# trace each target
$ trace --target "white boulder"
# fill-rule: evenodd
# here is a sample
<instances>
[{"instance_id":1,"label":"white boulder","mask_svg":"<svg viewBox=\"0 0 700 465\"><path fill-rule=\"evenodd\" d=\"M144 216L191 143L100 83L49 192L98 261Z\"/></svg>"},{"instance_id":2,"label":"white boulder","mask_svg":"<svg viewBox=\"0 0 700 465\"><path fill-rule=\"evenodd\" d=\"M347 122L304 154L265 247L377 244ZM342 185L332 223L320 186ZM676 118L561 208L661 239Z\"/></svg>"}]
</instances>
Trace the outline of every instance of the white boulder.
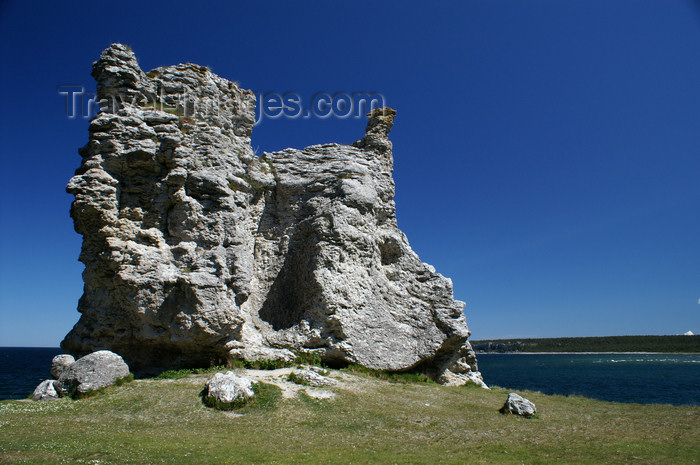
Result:
<instances>
[{"instance_id":1,"label":"white boulder","mask_svg":"<svg viewBox=\"0 0 700 465\"><path fill-rule=\"evenodd\" d=\"M130 372L128 366L120 356L110 351L104 350L94 352L79 359L74 363L67 367L61 374L56 384L61 395L69 395L75 390L78 394L82 394L114 384L116 380L128 376Z\"/></svg>"},{"instance_id":2,"label":"white boulder","mask_svg":"<svg viewBox=\"0 0 700 465\"><path fill-rule=\"evenodd\" d=\"M45 401L57 399L60 397L55 387L56 380L46 380L41 382L34 391L32 397L33 401Z\"/></svg>"},{"instance_id":3,"label":"white boulder","mask_svg":"<svg viewBox=\"0 0 700 465\"><path fill-rule=\"evenodd\" d=\"M535 404L519 395L515 393L510 393L504 405L500 410L501 413L508 413L528 417L530 417L536 414L536 409Z\"/></svg>"},{"instance_id":4,"label":"white boulder","mask_svg":"<svg viewBox=\"0 0 700 465\"><path fill-rule=\"evenodd\" d=\"M254 381L248 378L238 376L234 373L229 371L225 373L216 373L212 378L207 381L205 389L205 401L211 405L219 405L221 404L234 406L243 404L255 396L253 385Z\"/></svg>"},{"instance_id":5,"label":"white boulder","mask_svg":"<svg viewBox=\"0 0 700 465\"><path fill-rule=\"evenodd\" d=\"M52 360L50 371L51 376L55 379L59 379L62 373L76 361L73 356L66 354L62 354L54 357Z\"/></svg>"}]
</instances>

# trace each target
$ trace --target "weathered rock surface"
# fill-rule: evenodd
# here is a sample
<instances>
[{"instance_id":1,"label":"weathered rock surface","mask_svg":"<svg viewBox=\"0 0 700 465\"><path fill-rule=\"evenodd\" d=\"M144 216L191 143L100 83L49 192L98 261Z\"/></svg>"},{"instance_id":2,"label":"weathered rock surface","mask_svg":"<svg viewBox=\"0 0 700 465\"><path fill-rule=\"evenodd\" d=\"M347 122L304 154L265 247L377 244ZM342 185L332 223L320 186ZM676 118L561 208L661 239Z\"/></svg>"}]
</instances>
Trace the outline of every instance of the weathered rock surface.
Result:
<instances>
[{"instance_id":1,"label":"weathered rock surface","mask_svg":"<svg viewBox=\"0 0 700 465\"><path fill-rule=\"evenodd\" d=\"M472 384L485 389L489 389L479 372L470 371L468 372L456 372L457 370L452 371L449 369L445 369L437 379L441 384L449 386L457 386L461 385Z\"/></svg>"},{"instance_id":2,"label":"weathered rock surface","mask_svg":"<svg viewBox=\"0 0 700 465\"><path fill-rule=\"evenodd\" d=\"M508 413L528 417L532 416L536 414L536 409L535 404L519 395L515 393L510 393L504 405L500 410L501 413Z\"/></svg>"},{"instance_id":3,"label":"weathered rock surface","mask_svg":"<svg viewBox=\"0 0 700 465\"><path fill-rule=\"evenodd\" d=\"M102 350L86 355L67 367L61 374L59 378L55 383L56 388L61 396L69 395L75 388L77 393L82 394L114 384L116 380L126 377L130 372L128 366L120 356L112 352L106 350Z\"/></svg>"},{"instance_id":4,"label":"weathered rock surface","mask_svg":"<svg viewBox=\"0 0 700 465\"><path fill-rule=\"evenodd\" d=\"M32 397L33 401L45 401L57 399L60 397L55 387L56 380L50 380L46 380L40 383L34 391Z\"/></svg>"},{"instance_id":5,"label":"weathered rock surface","mask_svg":"<svg viewBox=\"0 0 700 465\"><path fill-rule=\"evenodd\" d=\"M321 386L327 386L335 384L334 380L322 375L319 373L311 369L303 370L297 372L293 372L294 376L301 384L305 384L316 387Z\"/></svg>"},{"instance_id":6,"label":"weathered rock surface","mask_svg":"<svg viewBox=\"0 0 700 465\"><path fill-rule=\"evenodd\" d=\"M256 395L253 389L253 381L248 378L236 376L233 372L229 371L225 373L216 373L212 378L207 381L205 388L205 400L214 405L221 404L242 404Z\"/></svg>"},{"instance_id":7,"label":"weathered rock surface","mask_svg":"<svg viewBox=\"0 0 700 465\"><path fill-rule=\"evenodd\" d=\"M475 356L469 344L463 303L453 299L452 283L418 258L397 226L395 213L392 145L388 138L395 114L390 108L371 111L365 136L352 145L327 144L255 155L249 142L254 120L255 95L199 66L188 64L142 72L130 48L116 44L105 50L92 68L103 110L90 124L90 141L80 152L83 162L66 189L76 197L71 210L77 232L83 235L84 294L77 305L82 317L61 345L68 353L83 354L106 347L122 355L136 373L156 372L162 369L222 363L230 359L293 358L293 351L315 351L327 363L353 363L384 370L422 369L453 383L478 375Z\"/></svg>"},{"instance_id":8,"label":"weathered rock surface","mask_svg":"<svg viewBox=\"0 0 700 465\"><path fill-rule=\"evenodd\" d=\"M62 354L54 357L52 360L50 371L51 376L55 379L59 379L63 372L75 362L75 360L73 356L66 354Z\"/></svg>"}]
</instances>

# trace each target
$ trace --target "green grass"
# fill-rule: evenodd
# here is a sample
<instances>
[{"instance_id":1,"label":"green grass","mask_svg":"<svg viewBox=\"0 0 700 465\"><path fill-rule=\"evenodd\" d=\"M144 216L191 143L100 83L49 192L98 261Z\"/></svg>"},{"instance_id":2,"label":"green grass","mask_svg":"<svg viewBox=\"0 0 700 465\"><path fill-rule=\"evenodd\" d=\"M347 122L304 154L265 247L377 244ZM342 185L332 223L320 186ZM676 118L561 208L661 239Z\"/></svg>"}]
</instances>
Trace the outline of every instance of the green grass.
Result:
<instances>
[{"instance_id":1,"label":"green grass","mask_svg":"<svg viewBox=\"0 0 700 465\"><path fill-rule=\"evenodd\" d=\"M195 374L182 379L140 380L107 389L102 395L82 400L61 399L53 402L0 401L0 463L54 464L65 463L137 464L154 463L199 464L203 463L340 464L479 464L683 464L700 462L700 407L609 403L580 397L550 396L534 392L519 392L537 405L539 418L527 419L498 413L509 391L498 388L487 390L431 384L391 383L377 378L333 371L333 376L345 379L330 389L336 393L333 399L318 400L302 392L297 398L283 398L275 387L259 401L231 413L206 407L198 396L210 374Z\"/></svg>"},{"instance_id":2,"label":"green grass","mask_svg":"<svg viewBox=\"0 0 700 465\"><path fill-rule=\"evenodd\" d=\"M135 378L133 374L129 373L128 375L122 378L117 379L114 384L117 386L121 386L128 383L132 382Z\"/></svg>"}]
</instances>

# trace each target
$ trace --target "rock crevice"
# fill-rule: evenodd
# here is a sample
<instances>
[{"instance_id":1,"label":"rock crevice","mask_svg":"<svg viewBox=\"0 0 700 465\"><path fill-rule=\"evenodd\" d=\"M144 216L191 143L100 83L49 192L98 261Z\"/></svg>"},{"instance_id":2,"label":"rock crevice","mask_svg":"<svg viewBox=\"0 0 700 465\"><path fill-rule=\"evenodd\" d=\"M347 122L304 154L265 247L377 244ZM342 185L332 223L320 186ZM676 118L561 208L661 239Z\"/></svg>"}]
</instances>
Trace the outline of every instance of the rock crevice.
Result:
<instances>
[{"instance_id":1,"label":"rock crevice","mask_svg":"<svg viewBox=\"0 0 700 465\"><path fill-rule=\"evenodd\" d=\"M371 110L365 136L352 145L327 144L255 155L249 142L254 120L254 95L204 68L192 64L163 67L144 74L129 47L114 43L92 66L102 110L90 125L90 142L80 150L82 163L66 189L76 197L71 209L76 231L83 236L84 294L77 305L82 317L61 345L76 356L107 348L122 355L136 374L171 368L224 363L230 359L293 358L293 351L315 351L327 363L356 363L372 368L399 371L421 367L445 383L461 384L479 374L461 303L453 298L452 283L418 258L397 226L395 216L392 145L388 138L396 111L386 108Z\"/></svg>"}]
</instances>

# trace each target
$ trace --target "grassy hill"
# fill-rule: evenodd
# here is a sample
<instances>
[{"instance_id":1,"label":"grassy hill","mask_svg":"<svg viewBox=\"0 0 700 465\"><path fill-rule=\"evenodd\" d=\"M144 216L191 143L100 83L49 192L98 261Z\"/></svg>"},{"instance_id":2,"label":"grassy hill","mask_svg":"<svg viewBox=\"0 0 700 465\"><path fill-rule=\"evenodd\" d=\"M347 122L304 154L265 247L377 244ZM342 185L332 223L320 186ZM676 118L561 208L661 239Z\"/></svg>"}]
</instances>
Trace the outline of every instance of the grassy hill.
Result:
<instances>
[{"instance_id":1,"label":"grassy hill","mask_svg":"<svg viewBox=\"0 0 700 465\"><path fill-rule=\"evenodd\" d=\"M677 336L622 336L554 338L481 340L470 341L476 351L492 352L626 352L690 353L700 353L700 335L690 336Z\"/></svg>"},{"instance_id":2,"label":"grassy hill","mask_svg":"<svg viewBox=\"0 0 700 465\"><path fill-rule=\"evenodd\" d=\"M200 374L174 380L140 380L110 389L95 397L79 400L63 399L51 402L0 401L0 463L199 464L205 463L340 464L465 464L579 463L594 464L680 464L700 461L700 408L610 403L579 397L549 396L532 392L520 392L537 404L539 418L528 419L497 413L509 392L501 388L447 387L431 383L395 383L335 369L330 375L338 384L325 390L287 383L284 369L266 372L248 371L248 375L272 384L265 399L237 412L224 412L205 407L198 396L210 374Z\"/></svg>"}]
</instances>

